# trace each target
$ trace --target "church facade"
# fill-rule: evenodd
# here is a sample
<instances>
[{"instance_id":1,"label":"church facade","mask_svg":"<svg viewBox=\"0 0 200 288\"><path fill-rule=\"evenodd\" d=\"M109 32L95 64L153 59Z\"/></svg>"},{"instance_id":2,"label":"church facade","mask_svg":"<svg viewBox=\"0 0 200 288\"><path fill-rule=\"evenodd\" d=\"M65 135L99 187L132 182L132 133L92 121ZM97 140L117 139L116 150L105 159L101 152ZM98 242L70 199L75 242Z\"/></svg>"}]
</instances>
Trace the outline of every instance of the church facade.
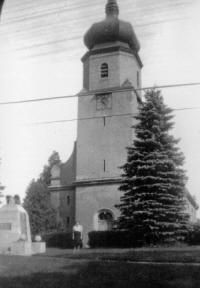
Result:
<instances>
[{"instance_id":1,"label":"church facade","mask_svg":"<svg viewBox=\"0 0 200 288\"><path fill-rule=\"evenodd\" d=\"M126 161L127 154L126 147L131 145L134 139L134 131L132 127L136 120L132 117L136 114L141 101L140 93L135 90L141 88L141 77L142 63L139 55L140 45L136 35L130 23L123 21L119 19L119 8L115 0L108 0L106 7L106 16L103 21L93 24L84 37L84 42L88 50L82 58L83 68L83 88L78 97L78 123L77 140L74 146L74 150L69 160L65 163L55 162L52 168L50 189L53 205L56 209L66 228L70 231L76 220L84 227L84 240L86 241L87 233L94 230L100 231L112 229L113 221L118 217L119 212L114 206L119 203L121 194L118 189L120 183L121 167ZM187 201L196 211L197 206L191 201Z\"/></svg>"}]
</instances>

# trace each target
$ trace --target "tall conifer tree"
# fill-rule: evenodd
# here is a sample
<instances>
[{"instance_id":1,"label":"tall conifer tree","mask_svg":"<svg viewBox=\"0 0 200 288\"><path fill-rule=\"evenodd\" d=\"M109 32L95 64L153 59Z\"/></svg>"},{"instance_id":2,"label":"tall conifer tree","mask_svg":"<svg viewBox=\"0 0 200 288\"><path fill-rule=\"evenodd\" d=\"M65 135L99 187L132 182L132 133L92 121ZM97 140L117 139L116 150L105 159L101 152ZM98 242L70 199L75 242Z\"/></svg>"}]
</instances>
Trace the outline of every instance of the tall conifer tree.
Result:
<instances>
[{"instance_id":1,"label":"tall conifer tree","mask_svg":"<svg viewBox=\"0 0 200 288\"><path fill-rule=\"evenodd\" d=\"M139 113L135 118L138 123L134 126L136 138L133 143L132 147L127 148L128 151L127 162L123 167L122 183L119 189L123 192L120 204L116 206L120 209L121 214L118 220L118 228L132 231L141 237L144 242L153 243L181 240L189 227L188 220L188 216L185 212L185 187L186 179L185 172L182 168L184 160L184 156L177 146L179 140L175 139L169 132L173 128L172 115L173 110L167 107L164 103L160 92L154 89L146 92L145 101L139 108Z\"/></svg>"}]
</instances>

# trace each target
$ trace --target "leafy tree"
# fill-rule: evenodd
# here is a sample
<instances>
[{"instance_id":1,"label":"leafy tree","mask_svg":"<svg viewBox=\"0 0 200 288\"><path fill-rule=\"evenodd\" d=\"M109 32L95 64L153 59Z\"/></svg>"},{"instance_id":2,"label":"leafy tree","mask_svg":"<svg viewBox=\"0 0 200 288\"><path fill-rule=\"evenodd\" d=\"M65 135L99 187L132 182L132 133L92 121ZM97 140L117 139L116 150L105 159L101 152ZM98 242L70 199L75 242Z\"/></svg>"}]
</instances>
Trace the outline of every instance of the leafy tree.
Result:
<instances>
[{"instance_id":1,"label":"leafy tree","mask_svg":"<svg viewBox=\"0 0 200 288\"><path fill-rule=\"evenodd\" d=\"M45 165L41 174L40 173L40 178L42 182L43 182L47 185L50 185L51 179L51 169L54 164L58 164L62 161L60 161L59 153L55 151L54 150L52 154L49 158L48 161L48 165Z\"/></svg>"},{"instance_id":2,"label":"leafy tree","mask_svg":"<svg viewBox=\"0 0 200 288\"><path fill-rule=\"evenodd\" d=\"M56 230L60 230L61 228L57 218L57 213L55 209L51 205L50 193L48 187L50 180L51 174L50 172L52 167L56 161L60 162L60 159L58 153L54 151L48 161L48 165L45 165L43 171L40 175L39 180L32 180L26 192L26 196L24 200L23 206L27 211L29 215L30 221L31 230L32 234L39 234Z\"/></svg>"},{"instance_id":3,"label":"leafy tree","mask_svg":"<svg viewBox=\"0 0 200 288\"><path fill-rule=\"evenodd\" d=\"M52 231L56 229L57 227L56 215L56 211L51 207L50 198L50 193L49 193L47 185L43 183L40 179L36 181L32 180L27 190L26 195L23 206L27 211L29 215L31 230L32 234L34 235Z\"/></svg>"},{"instance_id":4,"label":"leafy tree","mask_svg":"<svg viewBox=\"0 0 200 288\"><path fill-rule=\"evenodd\" d=\"M168 108L164 103L160 92L154 89L147 92L145 96L145 102L140 106L138 115L134 117L137 121L133 127L135 132L136 137L132 146L127 148L128 153L127 162L123 167L122 183L119 188L123 193L120 204L116 206L120 209L121 214L117 222L118 228L132 231L138 235L144 243L155 243L182 240L189 226L188 221L189 217L185 212L185 187L186 179L185 172L182 168L184 157L177 146L179 140L175 139L169 132L173 127L172 116L172 109Z\"/></svg>"}]
</instances>

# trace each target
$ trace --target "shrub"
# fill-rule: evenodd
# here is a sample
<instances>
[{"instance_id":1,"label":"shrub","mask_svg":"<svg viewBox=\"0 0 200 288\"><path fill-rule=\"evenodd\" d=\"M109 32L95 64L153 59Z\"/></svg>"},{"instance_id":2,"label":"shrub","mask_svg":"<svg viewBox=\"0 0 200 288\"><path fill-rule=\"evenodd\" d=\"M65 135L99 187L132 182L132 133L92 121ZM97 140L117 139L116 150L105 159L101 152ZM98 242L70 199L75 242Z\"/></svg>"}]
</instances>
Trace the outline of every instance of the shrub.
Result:
<instances>
[{"instance_id":1,"label":"shrub","mask_svg":"<svg viewBox=\"0 0 200 288\"><path fill-rule=\"evenodd\" d=\"M123 231L117 231L113 230L115 231L93 231L88 234L89 238L89 239L88 243L91 248L124 248L137 247L142 246L142 242L138 240L139 238L131 232Z\"/></svg>"},{"instance_id":2,"label":"shrub","mask_svg":"<svg viewBox=\"0 0 200 288\"><path fill-rule=\"evenodd\" d=\"M61 248L66 249L73 248L73 246L72 233L62 232L52 232L54 233L43 234L42 237L43 241L45 241L47 246L48 247Z\"/></svg>"},{"instance_id":3,"label":"shrub","mask_svg":"<svg viewBox=\"0 0 200 288\"><path fill-rule=\"evenodd\" d=\"M186 239L187 244L192 245L200 245L200 224L198 223L199 224L195 223L197 224L193 224L190 231L188 233Z\"/></svg>"}]
</instances>

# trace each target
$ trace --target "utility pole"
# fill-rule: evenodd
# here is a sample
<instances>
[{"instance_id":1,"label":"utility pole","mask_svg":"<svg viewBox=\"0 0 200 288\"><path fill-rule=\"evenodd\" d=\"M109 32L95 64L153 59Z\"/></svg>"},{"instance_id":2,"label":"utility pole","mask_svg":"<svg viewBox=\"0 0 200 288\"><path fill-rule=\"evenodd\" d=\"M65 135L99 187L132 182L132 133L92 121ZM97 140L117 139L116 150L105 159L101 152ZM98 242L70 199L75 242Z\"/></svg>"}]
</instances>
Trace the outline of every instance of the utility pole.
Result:
<instances>
[{"instance_id":1,"label":"utility pole","mask_svg":"<svg viewBox=\"0 0 200 288\"><path fill-rule=\"evenodd\" d=\"M0 16L1 14L2 9L4 2L4 0L0 0Z\"/></svg>"},{"instance_id":2,"label":"utility pole","mask_svg":"<svg viewBox=\"0 0 200 288\"><path fill-rule=\"evenodd\" d=\"M4 0L0 0L0 16L1 18L1 13L4 2Z\"/></svg>"}]
</instances>

